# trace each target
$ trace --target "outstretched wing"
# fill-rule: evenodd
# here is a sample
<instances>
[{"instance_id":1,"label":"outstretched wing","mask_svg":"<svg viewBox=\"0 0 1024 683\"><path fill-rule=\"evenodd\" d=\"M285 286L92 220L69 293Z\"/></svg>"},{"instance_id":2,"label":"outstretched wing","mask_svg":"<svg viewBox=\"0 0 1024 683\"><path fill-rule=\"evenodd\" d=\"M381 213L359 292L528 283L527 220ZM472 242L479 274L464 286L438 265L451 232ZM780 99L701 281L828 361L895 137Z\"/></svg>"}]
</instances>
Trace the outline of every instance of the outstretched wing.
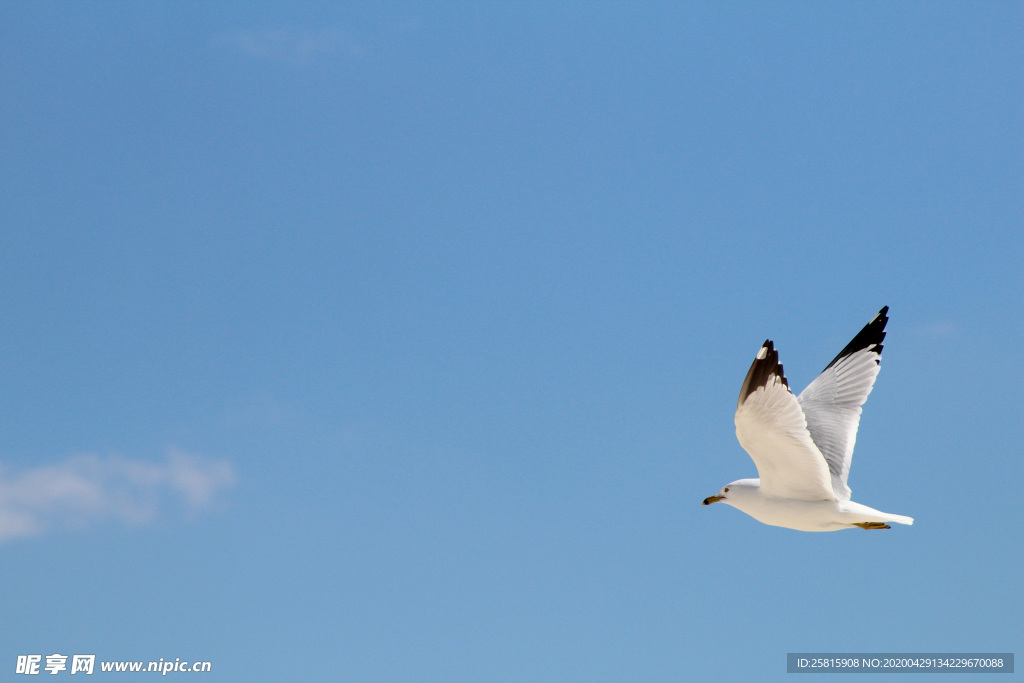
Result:
<instances>
[{"instance_id":1,"label":"outstretched wing","mask_svg":"<svg viewBox=\"0 0 1024 683\"><path fill-rule=\"evenodd\" d=\"M748 372L741 389L735 419L737 439L754 461L760 477L760 487L764 494L783 498L815 501L836 499L829 477L829 471L825 461L809 433L803 410L789 388L772 342L768 339L760 349Z\"/></svg>"},{"instance_id":2,"label":"outstretched wing","mask_svg":"<svg viewBox=\"0 0 1024 683\"><path fill-rule=\"evenodd\" d=\"M880 368L880 360L885 334L884 328L888 320L886 306L868 323L825 369L798 397L811 437L827 463L836 497L841 501L849 500L852 492L847 483L861 412L861 408L870 392Z\"/></svg>"}]
</instances>

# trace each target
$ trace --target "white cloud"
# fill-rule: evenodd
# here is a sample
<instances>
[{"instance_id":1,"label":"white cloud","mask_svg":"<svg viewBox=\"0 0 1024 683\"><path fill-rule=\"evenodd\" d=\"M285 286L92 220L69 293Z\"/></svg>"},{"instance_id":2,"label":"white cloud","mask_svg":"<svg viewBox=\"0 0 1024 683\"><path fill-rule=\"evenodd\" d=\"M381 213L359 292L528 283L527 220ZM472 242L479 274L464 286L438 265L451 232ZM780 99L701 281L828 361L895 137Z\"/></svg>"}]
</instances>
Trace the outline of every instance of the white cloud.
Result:
<instances>
[{"instance_id":1,"label":"white cloud","mask_svg":"<svg viewBox=\"0 0 1024 683\"><path fill-rule=\"evenodd\" d=\"M142 524L154 519L169 507L192 513L210 505L221 490L235 482L233 467L227 461L208 459L170 448L163 462L130 459L118 456L76 455L59 462L16 472L0 469L0 541L41 534L55 528L83 528L111 519L130 524Z\"/></svg>"},{"instance_id":2,"label":"white cloud","mask_svg":"<svg viewBox=\"0 0 1024 683\"><path fill-rule=\"evenodd\" d=\"M934 320L923 325L923 330L926 335L938 338L950 338L955 332L957 327L953 321L949 320Z\"/></svg>"},{"instance_id":3,"label":"white cloud","mask_svg":"<svg viewBox=\"0 0 1024 683\"><path fill-rule=\"evenodd\" d=\"M361 45L353 40L341 28L300 29L282 28L232 31L216 36L213 41L215 46L228 48L247 57L283 63L295 66L306 66L333 55L339 55L350 59L362 57L366 51Z\"/></svg>"}]
</instances>

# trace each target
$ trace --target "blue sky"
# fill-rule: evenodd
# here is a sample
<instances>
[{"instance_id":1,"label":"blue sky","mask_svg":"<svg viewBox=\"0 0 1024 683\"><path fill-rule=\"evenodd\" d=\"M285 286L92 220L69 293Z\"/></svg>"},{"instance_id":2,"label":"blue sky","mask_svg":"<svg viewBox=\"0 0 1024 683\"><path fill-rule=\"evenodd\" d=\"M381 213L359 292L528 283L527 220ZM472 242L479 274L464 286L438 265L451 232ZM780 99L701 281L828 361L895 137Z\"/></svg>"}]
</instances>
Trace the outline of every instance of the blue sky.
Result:
<instances>
[{"instance_id":1,"label":"blue sky","mask_svg":"<svg viewBox=\"0 0 1024 683\"><path fill-rule=\"evenodd\" d=\"M13 672L17 654L95 654L98 660L207 660L206 681L561 681L782 680L788 652L1020 652L1020 489L1024 320L1024 81L1019 52L1024 16L1021 3L7 3L0 5L0 550L0 671ZM765 337L774 339L792 387L801 390L884 304L891 307L882 371L864 412L850 479L856 501L917 520L892 531L810 534L764 526L726 506L700 507L703 497L756 470L735 439L732 417L742 377Z\"/></svg>"}]
</instances>

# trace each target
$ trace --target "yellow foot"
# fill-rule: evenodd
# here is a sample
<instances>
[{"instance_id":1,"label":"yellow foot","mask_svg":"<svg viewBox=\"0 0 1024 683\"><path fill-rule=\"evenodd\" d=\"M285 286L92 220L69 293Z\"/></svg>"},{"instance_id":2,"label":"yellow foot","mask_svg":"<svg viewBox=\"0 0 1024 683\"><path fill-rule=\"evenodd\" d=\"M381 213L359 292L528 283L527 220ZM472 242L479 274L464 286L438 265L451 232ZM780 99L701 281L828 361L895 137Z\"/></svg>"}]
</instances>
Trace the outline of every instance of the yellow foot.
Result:
<instances>
[{"instance_id":1,"label":"yellow foot","mask_svg":"<svg viewBox=\"0 0 1024 683\"><path fill-rule=\"evenodd\" d=\"M856 526L866 530L875 529L890 529L891 527L887 524L879 522L866 522L862 523L854 523L853 526Z\"/></svg>"}]
</instances>

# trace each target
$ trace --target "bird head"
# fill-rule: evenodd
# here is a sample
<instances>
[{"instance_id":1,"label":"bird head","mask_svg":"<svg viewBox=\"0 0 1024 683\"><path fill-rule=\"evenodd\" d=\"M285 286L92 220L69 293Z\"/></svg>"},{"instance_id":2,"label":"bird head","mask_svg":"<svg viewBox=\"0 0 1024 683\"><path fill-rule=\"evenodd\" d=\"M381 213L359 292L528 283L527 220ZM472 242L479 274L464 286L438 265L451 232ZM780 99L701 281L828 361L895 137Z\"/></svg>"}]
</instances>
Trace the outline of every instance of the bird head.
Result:
<instances>
[{"instance_id":1,"label":"bird head","mask_svg":"<svg viewBox=\"0 0 1024 683\"><path fill-rule=\"evenodd\" d=\"M728 504L733 504L734 499L742 498L745 494L759 488L759 479L744 479L735 481L725 486L716 494L708 497L704 499L702 505L709 505L715 503L724 501Z\"/></svg>"}]
</instances>

